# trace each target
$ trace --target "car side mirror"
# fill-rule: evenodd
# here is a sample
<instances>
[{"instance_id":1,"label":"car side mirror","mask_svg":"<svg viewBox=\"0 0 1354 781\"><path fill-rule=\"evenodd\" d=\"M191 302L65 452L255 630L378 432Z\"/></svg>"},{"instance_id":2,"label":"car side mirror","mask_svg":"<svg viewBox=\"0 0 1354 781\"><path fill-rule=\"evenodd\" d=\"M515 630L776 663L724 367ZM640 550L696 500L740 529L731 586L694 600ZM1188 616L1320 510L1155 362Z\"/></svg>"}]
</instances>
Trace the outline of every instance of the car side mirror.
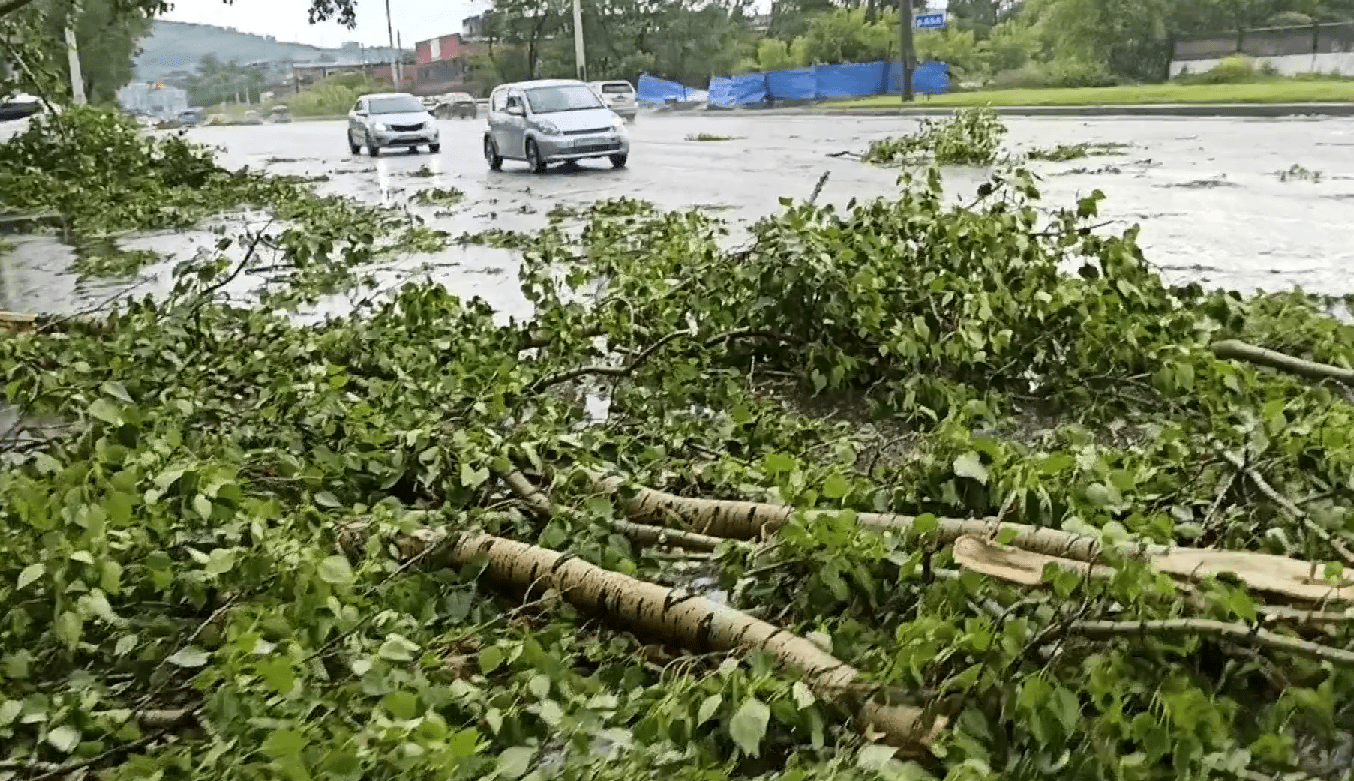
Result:
<instances>
[{"instance_id":1,"label":"car side mirror","mask_svg":"<svg viewBox=\"0 0 1354 781\"><path fill-rule=\"evenodd\" d=\"M524 116L525 112L524 107L520 105L511 105L506 108L506 113L516 116Z\"/></svg>"}]
</instances>

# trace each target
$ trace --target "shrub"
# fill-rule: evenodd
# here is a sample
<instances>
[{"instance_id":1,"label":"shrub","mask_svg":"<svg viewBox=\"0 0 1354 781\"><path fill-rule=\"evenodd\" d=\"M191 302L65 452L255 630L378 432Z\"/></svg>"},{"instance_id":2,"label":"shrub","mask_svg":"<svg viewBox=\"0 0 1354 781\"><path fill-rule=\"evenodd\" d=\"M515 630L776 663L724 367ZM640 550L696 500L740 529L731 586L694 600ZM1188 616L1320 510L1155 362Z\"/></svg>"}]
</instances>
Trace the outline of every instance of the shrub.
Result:
<instances>
[{"instance_id":1,"label":"shrub","mask_svg":"<svg viewBox=\"0 0 1354 781\"><path fill-rule=\"evenodd\" d=\"M360 74L342 74L327 78L315 83L311 88L293 97L289 103L289 107L293 115L302 117L327 116L346 114L361 95L375 91L380 87L377 83Z\"/></svg>"},{"instance_id":2,"label":"shrub","mask_svg":"<svg viewBox=\"0 0 1354 781\"><path fill-rule=\"evenodd\" d=\"M1253 59L1246 55L1236 54L1223 59L1206 71L1196 74L1192 74L1183 71L1175 79L1181 83L1198 84L1228 84L1247 83L1278 76L1277 70L1267 62L1257 66Z\"/></svg>"},{"instance_id":3,"label":"shrub","mask_svg":"<svg viewBox=\"0 0 1354 781\"><path fill-rule=\"evenodd\" d=\"M941 120L922 120L918 132L905 136L885 138L872 142L862 159L866 162L882 165L897 166L918 162L929 155L939 165L989 165L994 162L1007 129L995 111L986 107L974 107L957 110L952 117Z\"/></svg>"},{"instance_id":4,"label":"shrub","mask_svg":"<svg viewBox=\"0 0 1354 781\"><path fill-rule=\"evenodd\" d=\"M1063 59L1050 62L1029 63L1022 67L998 73L992 80L990 86L997 89L1071 88L1113 86L1119 82L1102 64L1072 59Z\"/></svg>"}]
</instances>

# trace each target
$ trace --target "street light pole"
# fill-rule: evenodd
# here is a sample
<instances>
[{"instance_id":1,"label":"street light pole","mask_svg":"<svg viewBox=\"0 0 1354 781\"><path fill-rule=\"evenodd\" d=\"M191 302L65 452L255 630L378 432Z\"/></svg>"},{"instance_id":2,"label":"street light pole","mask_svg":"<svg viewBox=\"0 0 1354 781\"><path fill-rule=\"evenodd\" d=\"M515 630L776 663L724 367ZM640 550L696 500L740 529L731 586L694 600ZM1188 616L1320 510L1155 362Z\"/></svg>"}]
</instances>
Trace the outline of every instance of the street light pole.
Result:
<instances>
[{"instance_id":1,"label":"street light pole","mask_svg":"<svg viewBox=\"0 0 1354 781\"><path fill-rule=\"evenodd\" d=\"M385 0L385 6L387 18L389 43L392 51L391 66L391 75L392 79L396 84L396 89L398 89L397 63L398 57L398 49L396 49L394 32L391 17L390 0Z\"/></svg>"},{"instance_id":2,"label":"street light pole","mask_svg":"<svg viewBox=\"0 0 1354 781\"><path fill-rule=\"evenodd\" d=\"M574 38L576 65L576 75L579 80L587 81L584 41L582 26L581 0L573 0L572 6L574 30Z\"/></svg>"},{"instance_id":3,"label":"street light pole","mask_svg":"<svg viewBox=\"0 0 1354 781\"><path fill-rule=\"evenodd\" d=\"M912 76L913 42L913 13L912 0L898 0L898 11L900 26L900 54L902 78L901 90L902 102L906 103L913 101Z\"/></svg>"}]
</instances>

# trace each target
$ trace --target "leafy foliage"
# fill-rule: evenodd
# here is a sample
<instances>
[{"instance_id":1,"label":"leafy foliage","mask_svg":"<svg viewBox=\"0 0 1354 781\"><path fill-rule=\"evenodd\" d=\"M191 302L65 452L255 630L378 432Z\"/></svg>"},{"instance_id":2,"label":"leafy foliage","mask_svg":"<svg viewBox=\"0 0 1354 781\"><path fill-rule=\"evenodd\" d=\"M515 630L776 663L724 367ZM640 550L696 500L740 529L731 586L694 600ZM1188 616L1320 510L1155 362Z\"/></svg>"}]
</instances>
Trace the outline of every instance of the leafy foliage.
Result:
<instances>
[{"instance_id":1,"label":"leafy foliage","mask_svg":"<svg viewBox=\"0 0 1354 781\"><path fill-rule=\"evenodd\" d=\"M1072 144L1062 144L1049 148L1032 148L1025 155L1031 160L1056 161L1066 161L1095 156L1110 156L1120 154L1128 145L1115 142L1083 142Z\"/></svg>"},{"instance_id":2,"label":"leafy foliage","mask_svg":"<svg viewBox=\"0 0 1354 781\"><path fill-rule=\"evenodd\" d=\"M990 165L996 160L1006 128L994 110L984 107L958 109L951 118L940 120L922 119L918 130L912 134L873 141L862 159L866 162L882 165L895 166L913 164L928 158L941 165Z\"/></svg>"},{"instance_id":3,"label":"leafy foliage","mask_svg":"<svg viewBox=\"0 0 1354 781\"><path fill-rule=\"evenodd\" d=\"M1163 283L1136 244L1136 229L1104 236L1091 229L1103 196L1045 210L1033 175L1004 168L957 206L934 169L901 179L897 195L836 208L786 200L733 247L730 226L701 210L665 212L633 199L608 200L529 235L494 233L485 239L521 248L520 282L535 319L507 323L485 303L418 281L318 323L299 324L283 306L355 287L382 247L440 241L420 228L271 179L290 222L251 240L290 270L264 307L228 306L219 289L242 266L219 257L183 263L168 299L130 301L113 313L0 338L0 377L31 438L9 444L0 463L0 771L26 779L84 764L107 778L676 778L1210 779L1221 773L1323 772L1354 725L1354 671L1199 636L1082 636L1078 619L1142 621L1189 615L1256 623L1258 596L1219 576L1185 594L1138 562L1107 553L1114 577L1090 580L1050 566L1043 589L1026 591L956 568L951 552L857 525L857 511L1004 517L1044 527L1331 558L1323 542L1239 479L1224 455L1240 454L1335 538L1351 541L1352 408L1334 388L1215 358L1208 344L1228 336L1342 365L1354 365L1354 330L1301 291L1252 297ZM818 643L866 673L877 690L952 717L941 757L908 765L863 739L844 714L756 652L743 657L672 648L577 612L552 593L496 594L480 581L481 566L440 567L435 555L401 564L397 540L425 525L511 536L647 579L712 591ZM689 495L749 497L841 512L791 523L772 540L685 559L630 543L617 511L573 467L614 465L644 482ZM493 475L517 463L548 483L555 512L545 520L521 511ZM158 189L204 160L191 155L172 170L128 158L98 175ZM1275 628L1348 648L1354 621ZM82 150L111 130L89 121L67 145ZM23 140L32 170L65 164ZM366 539L356 552L338 541L356 523ZM591 414L588 394L610 402L605 421Z\"/></svg>"}]
</instances>

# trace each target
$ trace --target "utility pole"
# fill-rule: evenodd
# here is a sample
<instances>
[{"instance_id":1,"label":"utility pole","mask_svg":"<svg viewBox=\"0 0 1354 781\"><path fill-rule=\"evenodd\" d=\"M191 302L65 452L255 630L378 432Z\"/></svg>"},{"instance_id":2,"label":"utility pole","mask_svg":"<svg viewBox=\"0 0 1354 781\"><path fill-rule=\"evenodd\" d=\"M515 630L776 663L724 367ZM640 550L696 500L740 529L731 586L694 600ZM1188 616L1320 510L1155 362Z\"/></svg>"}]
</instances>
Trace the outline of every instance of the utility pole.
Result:
<instances>
[{"instance_id":1,"label":"utility pole","mask_svg":"<svg viewBox=\"0 0 1354 781\"><path fill-rule=\"evenodd\" d=\"M913 40L913 26L914 22L912 0L898 0L898 5L900 28L900 54L902 78L901 90L902 102L907 103L913 101L912 78Z\"/></svg>"},{"instance_id":2,"label":"utility pole","mask_svg":"<svg viewBox=\"0 0 1354 781\"><path fill-rule=\"evenodd\" d=\"M399 65L396 84L398 89L403 89L404 66L402 48L402 33L396 32L396 55Z\"/></svg>"},{"instance_id":3,"label":"utility pole","mask_svg":"<svg viewBox=\"0 0 1354 781\"><path fill-rule=\"evenodd\" d=\"M79 11L79 2L73 4L65 26L65 40L67 47L68 59L73 101L77 106L86 104L86 99L76 37L74 32L75 18Z\"/></svg>"},{"instance_id":4,"label":"utility pole","mask_svg":"<svg viewBox=\"0 0 1354 781\"><path fill-rule=\"evenodd\" d=\"M579 80L587 81L584 41L582 23L581 0L573 0L572 6L574 29L574 43L576 63L576 75Z\"/></svg>"},{"instance_id":5,"label":"utility pole","mask_svg":"<svg viewBox=\"0 0 1354 781\"><path fill-rule=\"evenodd\" d=\"M391 73L392 79L398 84L397 69L398 71L398 49L396 49L395 38L391 19L390 0L385 0L385 5L387 17L389 44L392 50L391 63Z\"/></svg>"}]
</instances>

